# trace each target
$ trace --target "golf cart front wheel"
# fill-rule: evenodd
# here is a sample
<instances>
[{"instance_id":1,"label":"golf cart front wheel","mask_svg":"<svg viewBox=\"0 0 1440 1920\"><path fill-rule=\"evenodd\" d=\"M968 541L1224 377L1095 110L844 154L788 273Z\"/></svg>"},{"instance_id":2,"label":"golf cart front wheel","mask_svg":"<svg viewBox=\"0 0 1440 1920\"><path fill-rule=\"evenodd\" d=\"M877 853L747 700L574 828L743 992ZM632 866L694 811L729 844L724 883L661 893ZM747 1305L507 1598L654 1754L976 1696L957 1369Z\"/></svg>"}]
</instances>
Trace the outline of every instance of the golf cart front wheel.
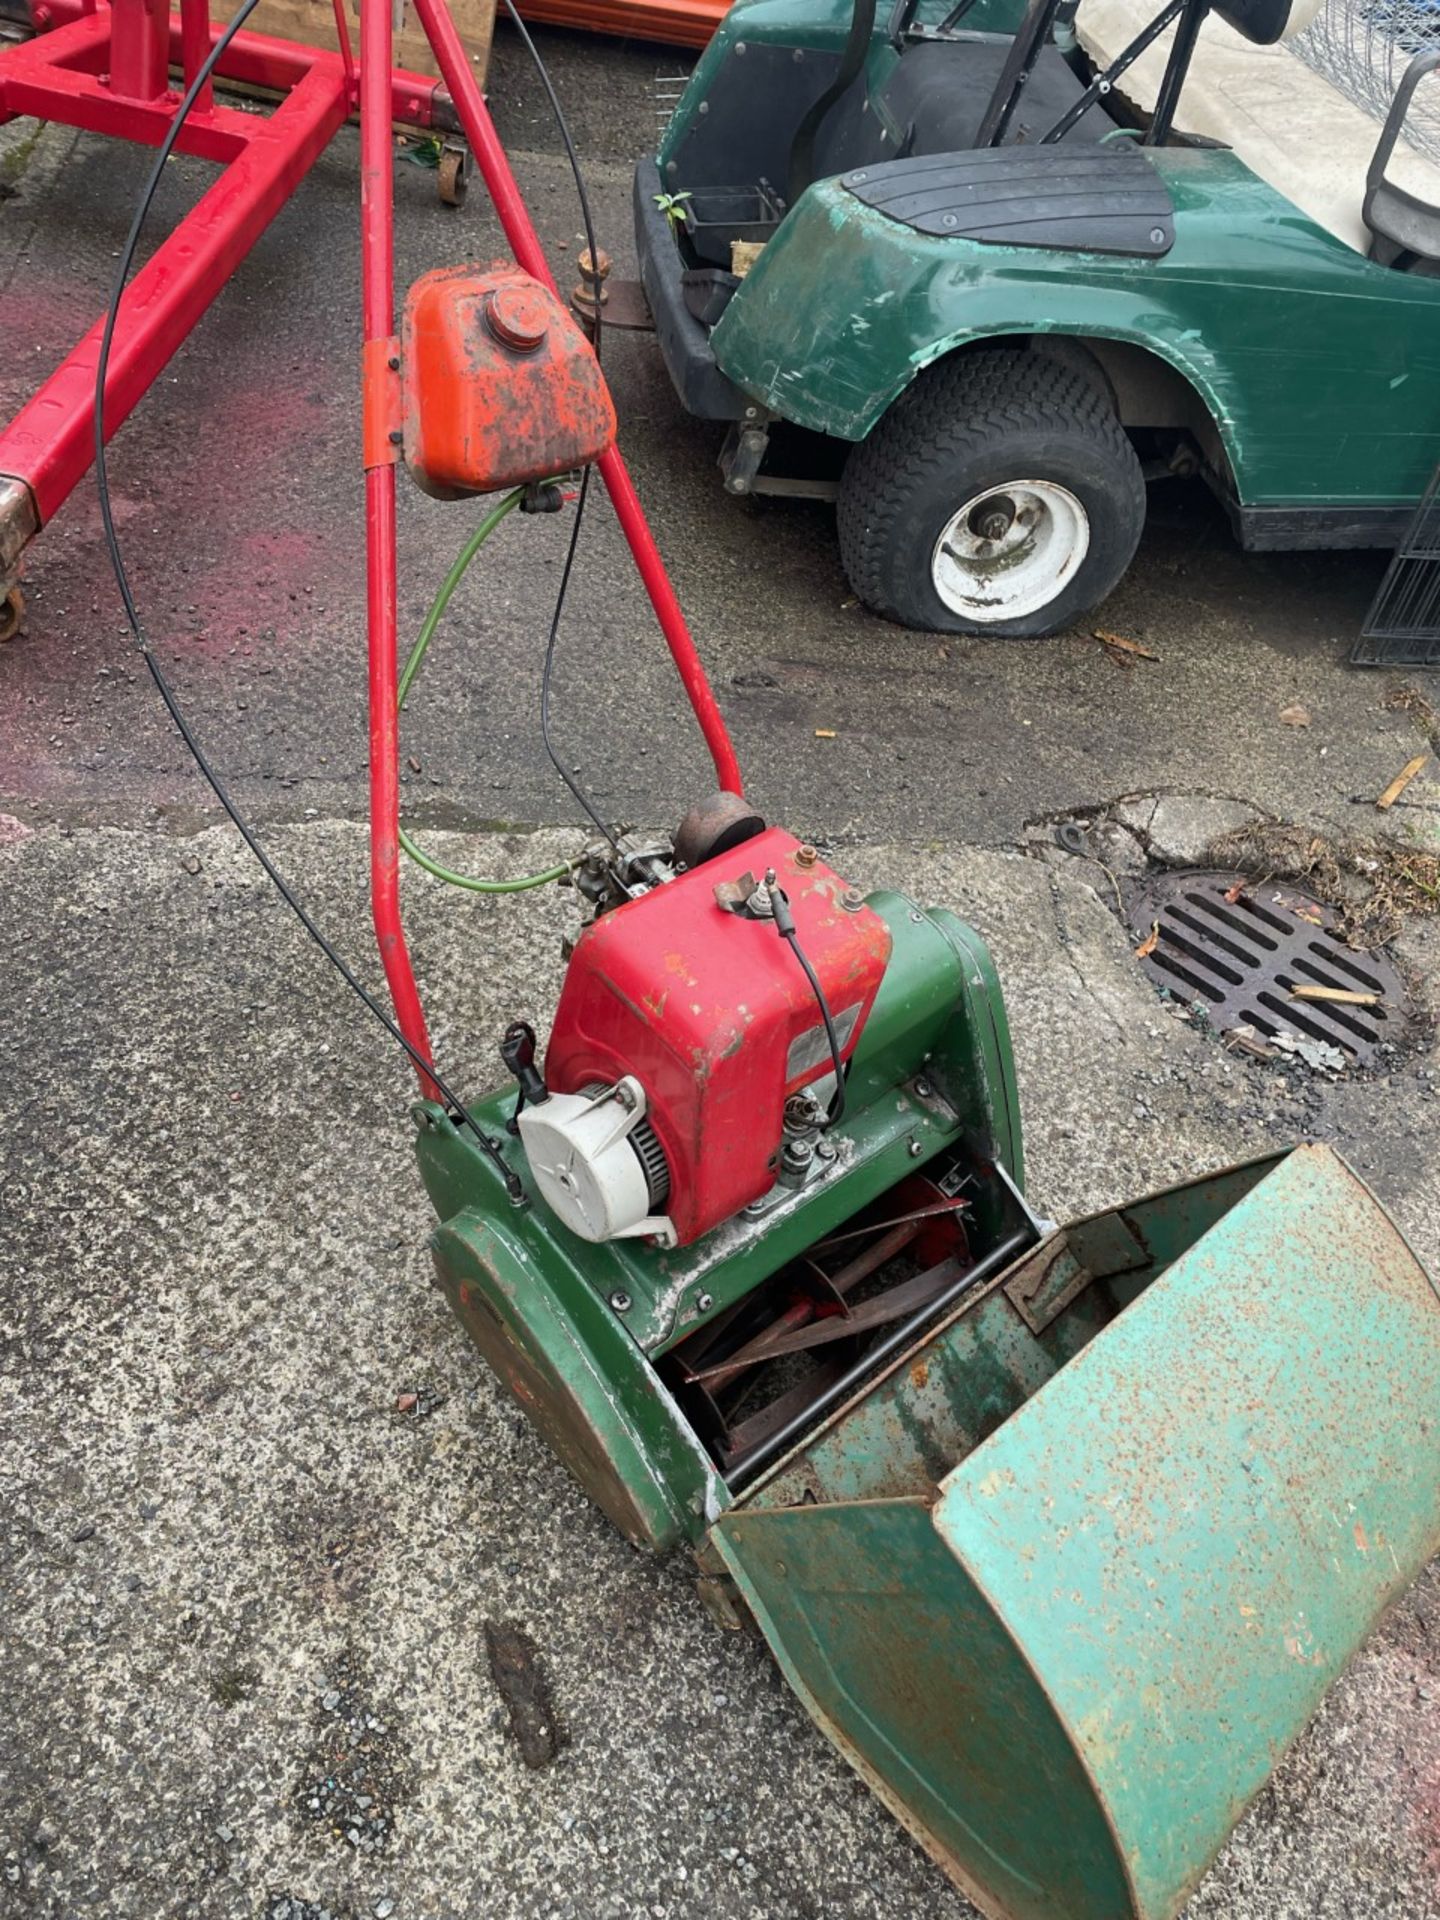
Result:
<instances>
[{"instance_id":1,"label":"golf cart front wheel","mask_svg":"<svg viewBox=\"0 0 1440 1920\"><path fill-rule=\"evenodd\" d=\"M1093 607L1112 589L1132 559L1143 526L1146 494L1139 462L1106 394L1075 367L1023 351L997 350L944 361L921 376L849 458L841 488L838 524L842 558L854 591L870 606L908 626L926 630L1037 637L1056 632Z\"/></svg>"}]
</instances>

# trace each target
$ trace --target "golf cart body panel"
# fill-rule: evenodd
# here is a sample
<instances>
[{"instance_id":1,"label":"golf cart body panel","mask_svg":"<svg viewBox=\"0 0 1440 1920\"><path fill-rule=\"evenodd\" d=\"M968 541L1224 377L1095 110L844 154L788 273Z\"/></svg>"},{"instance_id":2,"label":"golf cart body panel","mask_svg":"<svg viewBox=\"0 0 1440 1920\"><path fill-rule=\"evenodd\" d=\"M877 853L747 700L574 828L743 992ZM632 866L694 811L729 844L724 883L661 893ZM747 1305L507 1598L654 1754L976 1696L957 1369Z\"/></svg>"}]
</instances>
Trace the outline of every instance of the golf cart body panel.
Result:
<instances>
[{"instance_id":1,"label":"golf cart body panel","mask_svg":"<svg viewBox=\"0 0 1440 1920\"><path fill-rule=\"evenodd\" d=\"M1228 152L1175 148L1149 151L1176 209L1174 244L1162 260L1004 245L928 235L865 204L839 177L812 186L763 251L709 336L716 365L750 399L798 426L847 441L861 441L924 366L977 341L1052 335L1129 344L1165 362L1198 394L1220 439L1240 505L1407 509L1428 481L1440 428L1440 282L1393 272L1357 255L1300 213ZM1325 299L1325 328L1314 331L1315 300Z\"/></svg>"},{"instance_id":2,"label":"golf cart body panel","mask_svg":"<svg viewBox=\"0 0 1440 1920\"><path fill-rule=\"evenodd\" d=\"M642 280L667 368L688 412L731 423L719 460L727 491L832 498L845 576L864 604L913 629L1027 635L1057 631L1104 600L1129 567L1144 528L1148 483L1199 471L1222 499L1245 548L1393 546L1427 490L1440 428L1440 177L1396 148L1423 61L1413 65L1365 165L1366 116L1336 93L1339 132L1331 142L1327 84L1278 43L1306 23L1306 0L1077 0L737 0L680 99L655 157L636 170L635 211Z\"/></svg>"}]
</instances>

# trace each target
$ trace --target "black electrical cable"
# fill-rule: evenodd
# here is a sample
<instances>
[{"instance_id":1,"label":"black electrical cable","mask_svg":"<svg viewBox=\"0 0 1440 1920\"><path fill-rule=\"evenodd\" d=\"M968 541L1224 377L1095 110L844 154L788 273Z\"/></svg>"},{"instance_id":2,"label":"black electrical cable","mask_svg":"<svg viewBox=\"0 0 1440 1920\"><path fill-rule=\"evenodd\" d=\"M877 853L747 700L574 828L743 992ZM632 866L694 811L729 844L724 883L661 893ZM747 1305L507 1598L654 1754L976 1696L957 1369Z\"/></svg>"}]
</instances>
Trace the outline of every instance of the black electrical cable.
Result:
<instances>
[{"instance_id":1,"label":"black electrical cable","mask_svg":"<svg viewBox=\"0 0 1440 1920\"><path fill-rule=\"evenodd\" d=\"M552 677L559 630L582 527L588 497L591 469L587 466L582 472L570 540L550 624L542 675L540 715L542 742L553 767L580 807L620 858L622 854L614 833L560 758L552 743L549 724ZM512 0L505 0L508 13L534 65L553 114L575 183L592 270L598 266L598 248L590 199L573 137L545 62ZM592 344L599 362L603 324L599 297L594 304Z\"/></svg>"},{"instance_id":2,"label":"black electrical cable","mask_svg":"<svg viewBox=\"0 0 1440 1920\"><path fill-rule=\"evenodd\" d=\"M564 111L544 60L513 0L505 0L508 13L531 59L552 111L574 180L592 268L598 272L599 257L590 199L575 145ZM593 344L597 361L600 357L602 324L601 301L597 296L593 317Z\"/></svg>"},{"instance_id":3,"label":"black electrical cable","mask_svg":"<svg viewBox=\"0 0 1440 1920\"><path fill-rule=\"evenodd\" d=\"M618 857L623 857L614 833L556 752L550 736L550 702L553 671L559 630L569 582L577 552L592 469L587 465L582 472L571 534L550 624L542 672L540 710L541 733L545 751L565 785Z\"/></svg>"},{"instance_id":4,"label":"black electrical cable","mask_svg":"<svg viewBox=\"0 0 1440 1920\"><path fill-rule=\"evenodd\" d=\"M269 856L200 746L150 645L134 599L115 528L108 482L104 426L105 383L118 312L143 227L165 167L186 119L218 62L260 0L243 0L193 79L170 123L137 206L118 265L105 318L96 370L94 407L96 476L106 546L129 624L152 679L184 743L235 828L301 924L358 998L434 1085L491 1158L514 1199L524 1194L519 1177L507 1164L496 1143L485 1132L423 1054L360 981L318 926Z\"/></svg>"},{"instance_id":5,"label":"black electrical cable","mask_svg":"<svg viewBox=\"0 0 1440 1920\"><path fill-rule=\"evenodd\" d=\"M773 872L766 872L765 881L777 930L790 947L806 976L819 1008L831 1054L836 1085L827 1113L827 1124L833 1126L839 1123L845 1111L845 1069L838 1035L825 993L813 966L800 943L787 896L776 882Z\"/></svg>"}]
</instances>

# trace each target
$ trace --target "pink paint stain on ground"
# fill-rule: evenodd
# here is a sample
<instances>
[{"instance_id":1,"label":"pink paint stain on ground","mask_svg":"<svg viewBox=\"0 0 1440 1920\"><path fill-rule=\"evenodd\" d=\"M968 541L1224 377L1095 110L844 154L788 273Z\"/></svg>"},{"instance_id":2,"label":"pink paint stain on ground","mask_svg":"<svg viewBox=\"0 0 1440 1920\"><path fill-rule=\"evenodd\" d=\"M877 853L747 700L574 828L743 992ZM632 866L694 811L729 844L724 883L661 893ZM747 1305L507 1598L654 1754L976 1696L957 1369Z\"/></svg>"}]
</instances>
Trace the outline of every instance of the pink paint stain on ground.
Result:
<instances>
[{"instance_id":1,"label":"pink paint stain on ground","mask_svg":"<svg viewBox=\"0 0 1440 1920\"><path fill-rule=\"evenodd\" d=\"M189 577L188 587L204 629L216 637L241 632L254 640L267 633L284 642L320 638L333 623L333 613L355 593L357 553L345 551L327 529L291 529L255 530L235 537L208 558L203 574Z\"/></svg>"}]
</instances>

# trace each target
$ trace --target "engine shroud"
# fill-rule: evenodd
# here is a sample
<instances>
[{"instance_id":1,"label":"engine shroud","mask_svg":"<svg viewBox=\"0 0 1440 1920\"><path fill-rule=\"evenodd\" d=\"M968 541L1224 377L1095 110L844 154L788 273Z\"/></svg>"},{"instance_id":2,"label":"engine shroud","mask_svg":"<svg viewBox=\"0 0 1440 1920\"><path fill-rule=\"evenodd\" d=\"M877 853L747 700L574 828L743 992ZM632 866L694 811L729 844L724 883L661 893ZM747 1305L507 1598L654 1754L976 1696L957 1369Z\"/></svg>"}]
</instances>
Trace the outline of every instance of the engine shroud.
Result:
<instances>
[{"instance_id":1,"label":"engine shroud","mask_svg":"<svg viewBox=\"0 0 1440 1920\"><path fill-rule=\"evenodd\" d=\"M781 829L771 829L590 923L572 953L546 1054L545 1077L551 1092L570 1093L633 1075L646 1090L649 1121L664 1152L669 1175L668 1213L678 1244L687 1246L774 1186L787 1097L834 1071L814 990L771 919L731 911L716 892L773 867L788 896L800 941L825 993L846 1060L852 1055L875 1000L893 948L890 927L812 850Z\"/></svg>"}]
</instances>

